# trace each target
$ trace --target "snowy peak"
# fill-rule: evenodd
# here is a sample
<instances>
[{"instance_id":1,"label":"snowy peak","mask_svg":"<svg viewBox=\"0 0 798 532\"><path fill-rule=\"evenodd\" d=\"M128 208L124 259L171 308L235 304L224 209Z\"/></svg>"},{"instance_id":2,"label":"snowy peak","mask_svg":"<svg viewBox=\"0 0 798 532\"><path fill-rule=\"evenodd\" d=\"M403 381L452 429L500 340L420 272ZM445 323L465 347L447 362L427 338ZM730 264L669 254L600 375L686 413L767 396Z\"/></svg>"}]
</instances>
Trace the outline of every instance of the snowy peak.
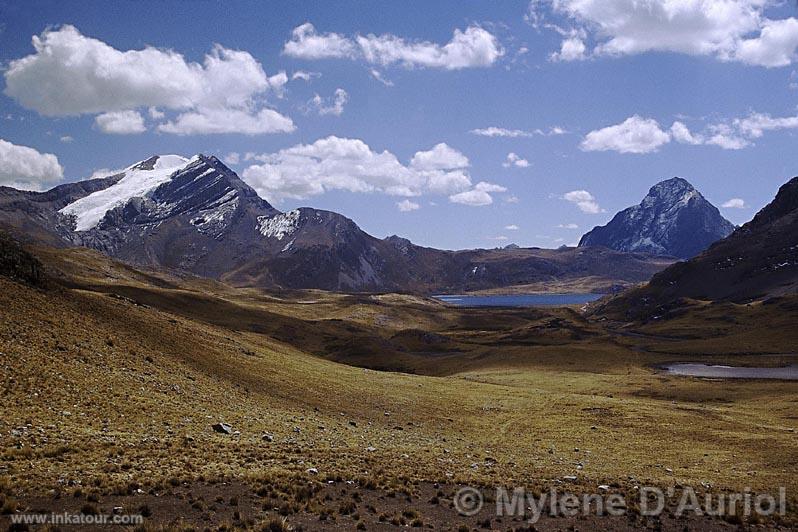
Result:
<instances>
[{"instance_id":1,"label":"snowy peak","mask_svg":"<svg viewBox=\"0 0 798 532\"><path fill-rule=\"evenodd\" d=\"M174 174L198 159L196 157L190 160L176 155L168 155L160 156L156 155L128 167L117 174L122 176L116 183L102 190L97 191L65 206L58 212L68 216L75 216L75 231L87 231L97 226L109 210L122 206L132 199L138 197L143 197L164 183L169 181Z\"/></svg>"},{"instance_id":2,"label":"snowy peak","mask_svg":"<svg viewBox=\"0 0 798 532\"><path fill-rule=\"evenodd\" d=\"M734 229L733 225L722 217L718 209L709 202L685 179L674 177L654 185L640 204L621 211L605 226L597 227L583 236L578 246L602 246L621 251L639 251L685 258L689 258L701 252L714 242L729 235Z\"/></svg>"}]
</instances>

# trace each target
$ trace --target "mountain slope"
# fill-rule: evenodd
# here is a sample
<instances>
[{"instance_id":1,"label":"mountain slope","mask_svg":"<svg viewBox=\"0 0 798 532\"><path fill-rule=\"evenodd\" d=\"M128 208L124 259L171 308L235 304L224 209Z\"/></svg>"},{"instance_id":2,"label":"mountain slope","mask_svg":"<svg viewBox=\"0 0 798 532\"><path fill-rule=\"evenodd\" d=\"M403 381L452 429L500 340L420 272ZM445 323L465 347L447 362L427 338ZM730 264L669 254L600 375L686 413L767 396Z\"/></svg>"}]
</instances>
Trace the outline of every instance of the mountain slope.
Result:
<instances>
[{"instance_id":1,"label":"mountain slope","mask_svg":"<svg viewBox=\"0 0 798 532\"><path fill-rule=\"evenodd\" d=\"M749 222L739 228L729 237L716 243L699 256L686 262L675 264L654 276L647 286L630 292L607 304L609 310L620 310L632 315L661 314L676 306L686 298L699 300L745 302L798 293L798 176L781 187L773 201L765 207Z\"/></svg>"},{"instance_id":2,"label":"mountain slope","mask_svg":"<svg viewBox=\"0 0 798 532\"><path fill-rule=\"evenodd\" d=\"M215 157L198 155L190 159L169 155L151 157L106 178L63 186L44 193L23 192L8 188L0 189L0 224L10 228L16 235L55 246L87 246L139 267L163 269L223 280L234 285L279 288L312 288L347 291L443 292L488 289L497 287L552 283L589 278L594 290L602 291L647 280L670 262L643 254L627 254L600 248L552 250L528 249L445 251L421 247L397 236L379 240L361 230L352 220L333 212L302 208L281 214Z\"/></svg>"},{"instance_id":3,"label":"mountain slope","mask_svg":"<svg viewBox=\"0 0 798 532\"><path fill-rule=\"evenodd\" d=\"M621 251L640 251L686 259L695 256L714 242L727 236L734 230L734 226L721 216L717 208L710 203L686 180L675 177L654 185L640 204L618 212L607 225L597 227L584 235L579 243L579 247L600 245Z\"/></svg>"}]
</instances>

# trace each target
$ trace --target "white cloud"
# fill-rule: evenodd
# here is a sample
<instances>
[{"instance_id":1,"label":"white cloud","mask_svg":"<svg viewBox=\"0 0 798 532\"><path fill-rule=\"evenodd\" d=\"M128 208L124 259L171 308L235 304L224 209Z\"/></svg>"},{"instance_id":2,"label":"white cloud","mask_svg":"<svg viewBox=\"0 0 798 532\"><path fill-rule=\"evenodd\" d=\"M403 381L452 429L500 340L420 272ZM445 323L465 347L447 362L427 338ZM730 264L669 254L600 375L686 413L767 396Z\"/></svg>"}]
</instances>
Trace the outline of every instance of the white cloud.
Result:
<instances>
[{"instance_id":1,"label":"white cloud","mask_svg":"<svg viewBox=\"0 0 798 532\"><path fill-rule=\"evenodd\" d=\"M357 50L354 42L345 36L335 33L318 34L312 24L308 22L296 27L292 32L292 38L284 46L283 53L293 57L305 59L346 58L355 57Z\"/></svg>"},{"instance_id":2,"label":"white cloud","mask_svg":"<svg viewBox=\"0 0 798 532\"><path fill-rule=\"evenodd\" d=\"M476 67L484 67L492 65L504 52L496 37L482 27L471 25L463 31L455 29L451 40L443 45L426 41L409 41L391 34L376 35L372 34L355 36L351 38L337 33L318 33L312 23L304 23L293 30L291 40L285 43L283 52L289 56L305 59L343 58L350 59L362 59L368 63L386 66L396 64L409 68L419 67L436 68L451 70Z\"/></svg>"},{"instance_id":3,"label":"white cloud","mask_svg":"<svg viewBox=\"0 0 798 532\"><path fill-rule=\"evenodd\" d=\"M65 135L60 137L60 141L64 143L68 143L73 142L74 138L73 137L68 135Z\"/></svg>"},{"instance_id":4,"label":"white cloud","mask_svg":"<svg viewBox=\"0 0 798 532\"><path fill-rule=\"evenodd\" d=\"M104 113L95 117L95 124L103 133L112 134L137 134L146 131L142 115L136 111L129 110L127 111L120 111Z\"/></svg>"},{"instance_id":5,"label":"white cloud","mask_svg":"<svg viewBox=\"0 0 798 532\"><path fill-rule=\"evenodd\" d=\"M580 227L576 224L572 223L569 223L565 224L561 224L557 225L557 228L564 229L574 230L579 228Z\"/></svg>"},{"instance_id":6,"label":"white cloud","mask_svg":"<svg viewBox=\"0 0 798 532\"><path fill-rule=\"evenodd\" d=\"M439 143L430 150L417 152L411 160L411 166L419 170L437 170L466 168L471 164L465 155L444 143Z\"/></svg>"},{"instance_id":7,"label":"white cloud","mask_svg":"<svg viewBox=\"0 0 798 532\"><path fill-rule=\"evenodd\" d=\"M733 55L734 58L745 63L767 67L781 67L790 65L795 61L796 57L795 51L798 46L798 19L788 18L789 19L764 21L761 30L760 37L740 41Z\"/></svg>"},{"instance_id":8,"label":"white cloud","mask_svg":"<svg viewBox=\"0 0 798 532\"><path fill-rule=\"evenodd\" d=\"M295 127L291 119L271 109L265 108L255 113L243 109L227 108L210 108L179 114L176 119L159 125L157 129L161 132L179 135L212 134L219 134L236 133L248 135L255 135L269 133L290 132L294 131Z\"/></svg>"},{"instance_id":9,"label":"white cloud","mask_svg":"<svg viewBox=\"0 0 798 532\"><path fill-rule=\"evenodd\" d=\"M748 208L744 200L739 198L732 198L720 205L724 208L730 208L743 209Z\"/></svg>"},{"instance_id":10,"label":"white cloud","mask_svg":"<svg viewBox=\"0 0 798 532\"><path fill-rule=\"evenodd\" d=\"M416 210L420 208L419 204L406 199L396 203L397 207L400 212L408 212Z\"/></svg>"},{"instance_id":11,"label":"white cloud","mask_svg":"<svg viewBox=\"0 0 798 532\"><path fill-rule=\"evenodd\" d=\"M369 74L375 79L387 87L392 87L395 85L392 81L385 78L379 70L373 68L369 70Z\"/></svg>"},{"instance_id":12,"label":"white cloud","mask_svg":"<svg viewBox=\"0 0 798 532\"><path fill-rule=\"evenodd\" d=\"M243 170L242 177L262 196L271 201L279 202L285 198L302 199L332 190L345 190L358 193L381 193L396 196L412 197L426 194L454 195L468 191L479 193L484 203L486 195L491 201L490 192L505 191L504 187L480 183L473 187L467 168L469 164L467 156L442 142L429 150L416 152L408 165L403 164L389 151L376 152L361 140L330 136L318 140L311 144L301 144L269 154L245 154L244 160L259 161Z\"/></svg>"},{"instance_id":13,"label":"white cloud","mask_svg":"<svg viewBox=\"0 0 798 532\"><path fill-rule=\"evenodd\" d=\"M449 196L450 202L473 206L485 206L493 203L493 199L489 192L504 192L508 189L499 185L486 182L479 182L473 189L455 194Z\"/></svg>"},{"instance_id":14,"label":"white cloud","mask_svg":"<svg viewBox=\"0 0 798 532\"><path fill-rule=\"evenodd\" d=\"M515 204L519 203L520 199L517 196L511 195L504 198L504 202L510 204Z\"/></svg>"},{"instance_id":15,"label":"white cloud","mask_svg":"<svg viewBox=\"0 0 798 532\"><path fill-rule=\"evenodd\" d=\"M506 168L513 167L525 168L529 167L529 163L527 159L522 158L513 152L509 152L507 156L505 162L501 165Z\"/></svg>"},{"instance_id":16,"label":"white cloud","mask_svg":"<svg viewBox=\"0 0 798 532\"><path fill-rule=\"evenodd\" d=\"M581 144L581 149L585 151L616 151L620 153L632 153L639 154L657 151L661 146L670 142L670 134L662 130L656 120L643 118L635 114L619 124L592 131L586 135Z\"/></svg>"},{"instance_id":17,"label":"white cloud","mask_svg":"<svg viewBox=\"0 0 798 532\"><path fill-rule=\"evenodd\" d=\"M300 70L293 73L290 80L300 80L308 82L315 78L321 77L321 74L317 72L311 72Z\"/></svg>"},{"instance_id":18,"label":"white cloud","mask_svg":"<svg viewBox=\"0 0 798 532\"><path fill-rule=\"evenodd\" d=\"M562 197L562 199L575 204L583 213L594 214L602 212L602 210L597 202L595 197L589 192L585 190L576 190L565 193Z\"/></svg>"},{"instance_id":19,"label":"white cloud","mask_svg":"<svg viewBox=\"0 0 798 532\"><path fill-rule=\"evenodd\" d=\"M723 61L739 61L747 64L768 67L786 66L795 61L795 52L798 45L798 20L794 18L771 20L766 17L765 9L779 4L773 0L550 0L551 10L575 26L570 31L544 21L546 14L540 7L543 2L532 0L527 18L537 27L544 26L564 35L561 51L552 55L561 60L583 59L585 55L608 56L630 55L651 52L672 52L692 55L711 56ZM580 35L586 36L596 43L592 50L581 49L585 42Z\"/></svg>"},{"instance_id":20,"label":"white cloud","mask_svg":"<svg viewBox=\"0 0 798 532\"><path fill-rule=\"evenodd\" d=\"M223 162L228 165L235 165L239 164L241 160L241 155L237 152L230 152L225 156L223 158Z\"/></svg>"},{"instance_id":21,"label":"white cloud","mask_svg":"<svg viewBox=\"0 0 798 532\"><path fill-rule=\"evenodd\" d=\"M491 137L529 137L534 136L532 132L522 130L501 128L501 127L490 126L486 128L473 129L469 132L476 135Z\"/></svg>"},{"instance_id":22,"label":"white cloud","mask_svg":"<svg viewBox=\"0 0 798 532\"><path fill-rule=\"evenodd\" d=\"M504 226L505 230L509 230L514 231L519 229L519 227L518 226L514 224L509 224L511 225Z\"/></svg>"},{"instance_id":23,"label":"white cloud","mask_svg":"<svg viewBox=\"0 0 798 532\"><path fill-rule=\"evenodd\" d=\"M490 240L499 241L506 241L510 239L505 235L497 235L499 236L489 237Z\"/></svg>"},{"instance_id":24,"label":"white cloud","mask_svg":"<svg viewBox=\"0 0 798 532\"><path fill-rule=\"evenodd\" d=\"M259 62L247 52L228 49L216 44L201 64L189 62L178 52L149 47L139 50L120 51L99 40L84 36L73 26L66 25L33 37L34 54L10 62L4 74L6 82L5 93L23 106L45 116L68 116L132 111L141 108L152 108L149 115L156 120L163 116L159 108L183 112L175 121L161 126L160 131L182 134L228 132L260 133L293 130L290 119L263 107L264 95L270 91L279 95L287 78L284 72L268 77ZM212 123L212 117L221 117L227 124L220 126ZM236 120L224 120L226 113L233 115ZM243 125L241 130L235 126L239 118ZM280 125L276 127L266 127L267 122Z\"/></svg>"},{"instance_id":25,"label":"white cloud","mask_svg":"<svg viewBox=\"0 0 798 532\"><path fill-rule=\"evenodd\" d=\"M758 138L762 137L765 131L785 129L793 129L798 128L798 116L781 117L773 118L769 114L753 113L746 118L734 120L734 125L744 134L752 138Z\"/></svg>"},{"instance_id":26,"label":"white cloud","mask_svg":"<svg viewBox=\"0 0 798 532\"><path fill-rule=\"evenodd\" d=\"M21 189L32 190L41 190L43 186L57 182L63 178L63 169L55 155L40 152L31 147L16 145L0 138L0 185L10 186Z\"/></svg>"},{"instance_id":27,"label":"white cloud","mask_svg":"<svg viewBox=\"0 0 798 532\"><path fill-rule=\"evenodd\" d=\"M472 134L480 136L493 137L506 137L510 138L527 137L532 137L536 135L545 136L556 136L564 134L568 132L563 128L558 126L552 126L547 131L539 128L531 131L516 129L511 129L493 126L474 129L468 131Z\"/></svg>"},{"instance_id":28,"label":"white cloud","mask_svg":"<svg viewBox=\"0 0 798 532\"><path fill-rule=\"evenodd\" d=\"M583 40L577 36L572 36L563 40L561 44L561 48L559 52L553 52L550 56L551 61L570 61L583 60L587 58L586 52L587 48Z\"/></svg>"},{"instance_id":29,"label":"white cloud","mask_svg":"<svg viewBox=\"0 0 798 532\"><path fill-rule=\"evenodd\" d=\"M333 97L327 98L322 98L319 94L315 94L313 98L307 103L306 107L307 111L313 111L322 116L329 115L339 116L343 113L345 104L348 102L348 93L343 89L339 88L335 90Z\"/></svg>"},{"instance_id":30,"label":"white cloud","mask_svg":"<svg viewBox=\"0 0 798 532\"><path fill-rule=\"evenodd\" d=\"M154 120L159 120L163 118L164 118L165 114L164 112L155 107L149 107L148 112L149 116Z\"/></svg>"},{"instance_id":31,"label":"white cloud","mask_svg":"<svg viewBox=\"0 0 798 532\"><path fill-rule=\"evenodd\" d=\"M683 122L675 121L672 125L670 131L672 139L680 143L694 145L699 145L705 143L704 139L699 136L695 136Z\"/></svg>"}]
</instances>

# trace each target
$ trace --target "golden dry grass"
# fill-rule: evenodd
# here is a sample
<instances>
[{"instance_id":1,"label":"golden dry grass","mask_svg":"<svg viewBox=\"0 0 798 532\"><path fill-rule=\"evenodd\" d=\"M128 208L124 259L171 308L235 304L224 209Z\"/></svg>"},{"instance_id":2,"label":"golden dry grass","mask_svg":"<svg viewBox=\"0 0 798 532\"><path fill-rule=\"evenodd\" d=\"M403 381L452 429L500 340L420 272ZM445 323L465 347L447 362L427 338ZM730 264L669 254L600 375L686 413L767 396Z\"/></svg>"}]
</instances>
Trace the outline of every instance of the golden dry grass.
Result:
<instances>
[{"instance_id":1,"label":"golden dry grass","mask_svg":"<svg viewBox=\"0 0 798 532\"><path fill-rule=\"evenodd\" d=\"M39 250L39 255L68 286L41 290L0 279L0 382L3 394L0 449L0 473L17 498L82 487L105 493L125 493L132 486L162 486L183 480L230 478L255 484L261 479L277 477L368 479L385 484L405 479L501 485L549 485L567 475L577 475L580 490L611 483L624 490L643 483L662 486L711 484L714 490L750 488L767 491L783 485L796 493L798 382L715 382L664 375L651 366L670 360L704 360L724 352L751 363L760 353L795 351L795 333L781 329L791 321L772 307L719 309L737 322L719 323L715 307L677 321L636 329L589 320L570 309L464 310L409 296L348 296L311 291L271 295L205 281L146 275L83 250ZM209 427L218 420L230 423L241 435L219 435ZM399 367L406 373L384 372L336 363L336 359L373 367ZM761 335L764 323L782 332ZM316 467L319 477L305 472Z\"/></svg>"}]
</instances>

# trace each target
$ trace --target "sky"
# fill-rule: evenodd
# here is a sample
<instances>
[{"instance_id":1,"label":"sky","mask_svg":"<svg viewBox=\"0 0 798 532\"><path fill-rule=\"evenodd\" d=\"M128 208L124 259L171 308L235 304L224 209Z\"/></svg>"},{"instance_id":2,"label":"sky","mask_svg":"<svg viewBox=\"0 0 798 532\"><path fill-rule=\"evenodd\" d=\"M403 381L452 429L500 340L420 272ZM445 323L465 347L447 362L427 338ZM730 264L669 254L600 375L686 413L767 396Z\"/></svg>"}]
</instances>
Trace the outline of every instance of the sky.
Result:
<instances>
[{"instance_id":1,"label":"sky","mask_svg":"<svg viewBox=\"0 0 798 532\"><path fill-rule=\"evenodd\" d=\"M639 202L653 184L676 175L687 179L733 223L742 225L773 198L779 186L798 173L798 54L798 10L793 2L769 0L598 0L339 2L146 2L0 1L0 185L37 190L102 175L157 154L216 155L280 211L305 206L341 212L377 238L397 234L419 244L446 249L574 245L585 232L608 221L617 211Z\"/></svg>"}]
</instances>

